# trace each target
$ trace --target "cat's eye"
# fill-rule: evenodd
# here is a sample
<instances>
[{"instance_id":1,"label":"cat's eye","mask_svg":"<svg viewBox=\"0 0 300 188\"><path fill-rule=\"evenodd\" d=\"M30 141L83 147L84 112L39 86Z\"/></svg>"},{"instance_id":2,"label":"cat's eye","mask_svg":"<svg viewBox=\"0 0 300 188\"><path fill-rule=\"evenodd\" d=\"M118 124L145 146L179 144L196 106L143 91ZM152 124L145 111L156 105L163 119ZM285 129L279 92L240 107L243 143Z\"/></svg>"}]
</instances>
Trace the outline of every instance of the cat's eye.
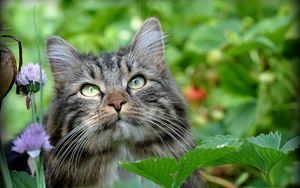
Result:
<instances>
[{"instance_id":1,"label":"cat's eye","mask_svg":"<svg viewBox=\"0 0 300 188\"><path fill-rule=\"evenodd\" d=\"M134 77L128 82L128 87L132 89L138 89L142 88L145 84L146 82L145 78L139 75Z\"/></svg>"},{"instance_id":2,"label":"cat's eye","mask_svg":"<svg viewBox=\"0 0 300 188\"><path fill-rule=\"evenodd\" d=\"M100 94L100 90L99 87L95 86L96 85L87 84L83 86L81 90L82 95L89 97L93 97L98 95Z\"/></svg>"}]
</instances>

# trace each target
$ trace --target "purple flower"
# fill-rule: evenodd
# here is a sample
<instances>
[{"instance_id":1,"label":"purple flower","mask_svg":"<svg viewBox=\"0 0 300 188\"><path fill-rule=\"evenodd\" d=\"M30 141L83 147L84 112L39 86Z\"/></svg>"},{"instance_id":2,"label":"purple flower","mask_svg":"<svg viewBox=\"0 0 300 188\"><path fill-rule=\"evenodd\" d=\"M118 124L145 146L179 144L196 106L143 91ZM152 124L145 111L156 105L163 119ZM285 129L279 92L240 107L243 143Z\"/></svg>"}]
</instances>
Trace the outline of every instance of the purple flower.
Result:
<instances>
[{"instance_id":1,"label":"purple flower","mask_svg":"<svg viewBox=\"0 0 300 188\"><path fill-rule=\"evenodd\" d=\"M25 130L17 139L13 141L14 147L13 145L12 150L21 153L27 152L31 157L34 157L38 155L41 150L48 151L52 149L53 147L49 142L49 137L43 127L37 123L33 123L25 129Z\"/></svg>"},{"instance_id":2,"label":"purple flower","mask_svg":"<svg viewBox=\"0 0 300 188\"><path fill-rule=\"evenodd\" d=\"M16 81L17 86L19 86L21 90L22 93L26 95L31 92L31 93L35 93L39 91L40 87L40 85L42 82L42 87L43 86L46 84L47 78L45 73L43 69L42 70L42 79L41 79L40 78L40 68L39 64L36 64L30 63L28 64L23 66L17 76ZM40 79L41 81L41 82L40 84Z\"/></svg>"}]
</instances>

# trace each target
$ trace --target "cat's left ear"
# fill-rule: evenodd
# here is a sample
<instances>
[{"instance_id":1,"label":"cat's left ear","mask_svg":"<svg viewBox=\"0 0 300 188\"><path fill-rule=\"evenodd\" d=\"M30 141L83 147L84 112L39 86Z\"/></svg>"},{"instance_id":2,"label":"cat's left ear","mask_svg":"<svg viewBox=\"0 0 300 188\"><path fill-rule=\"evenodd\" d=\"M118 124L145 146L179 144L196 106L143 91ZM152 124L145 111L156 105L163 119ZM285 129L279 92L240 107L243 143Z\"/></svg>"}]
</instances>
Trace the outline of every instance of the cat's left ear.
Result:
<instances>
[{"instance_id":1,"label":"cat's left ear","mask_svg":"<svg viewBox=\"0 0 300 188\"><path fill-rule=\"evenodd\" d=\"M164 36L162 30L161 25L158 19L151 17L144 22L141 28L135 35L133 39L130 44L131 52L139 61L141 61L154 64L155 65L159 68L163 68L164 66Z\"/></svg>"}]
</instances>

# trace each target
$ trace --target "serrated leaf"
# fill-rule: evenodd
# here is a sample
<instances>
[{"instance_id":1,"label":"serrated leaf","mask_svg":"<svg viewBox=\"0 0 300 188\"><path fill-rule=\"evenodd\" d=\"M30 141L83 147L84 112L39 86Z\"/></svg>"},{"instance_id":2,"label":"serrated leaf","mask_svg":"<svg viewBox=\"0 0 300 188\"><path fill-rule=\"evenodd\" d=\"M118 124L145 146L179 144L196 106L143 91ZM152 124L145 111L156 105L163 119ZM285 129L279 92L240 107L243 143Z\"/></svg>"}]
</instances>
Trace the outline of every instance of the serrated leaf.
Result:
<instances>
[{"instance_id":1,"label":"serrated leaf","mask_svg":"<svg viewBox=\"0 0 300 188\"><path fill-rule=\"evenodd\" d=\"M260 170L265 174L266 174L270 171L274 164L278 162L284 155L285 157L285 153L279 150L272 148L263 147L255 144L248 141L245 141L245 142L237 152L234 152L229 155L225 157L224 162L227 161L227 163L249 165L254 167Z\"/></svg>"},{"instance_id":2,"label":"serrated leaf","mask_svg":"<svg viewBox=\"0 0 300 188\"><path fill-rule=\"evenodd\" d=\"M35 178L31 176L25 172L23 172L11 171L10 173L13 185L14 188L33 188L37 187L36 183Z\"/></svg>"},{"instance_id":3,"label":"serrated leaf","mask_svg":"<svg viewBox=\"0 0 300 188\"><path fill-rule=\"evenodd\" d=\"M121 167L129 171L139 175L145 177L154 182L160 185L167 187L171 187L174 180L174 173L176 170L178 165L176 160L173 158L150 158L148 159L147 159L135 162L122 162L120 163Z\"/></svg>"},{"instance_id":4,"label":"serrated leaf","mask_svg":"<svg viewBox=\"0 0 300 188\"><path fill-rule=\"evenodd\" d=\"M299 145L298 141L299 137L293 139L288 142L280 149L281 136L277 131L276 133L262 134L256 137L252 137L245 140L245 141L237 152L233 152L224 158L224 162L238 164L243 164L252 166L260 170L265 174L269 174L270 171L275 164L285 156L287 155L287 153L295 148Z\"/></svg>"},{"instance_id":5,"label":"serrated leaf","mask_svg":"<svg viewBox=\"0 0 300 188\"><path fill-rule=\"evenodd\" d=\"M198 168L210 166L214 166L215 164L219 164L219 162L214 162L219 158L223 157L229 153L234 151L236 148L232 147L212 148L204 148L198 147L186 153L178 162L173 158L152 158L135 162L124 162L120 163L121 167L131 172L147 178L152 181L156 183L165 187L179 187L190 174Z\"/></svg>"},{"instance_id":6,"label":"serrated leaf","mask_svg":"<svg viewBox=\"0 0 300 188\"><path fill-rule=\"evenodd\" d=\"M260 134L259 136L248 138L247 140L252 143L256 144L263 147L268 147L276 149L278 149L280 148L281 136L278 132L272 133L272 132L266 135L264 134Z\"/></svg>"},{"instance_id":7,"label":"serrated leaf","mask_svg":"<svg viewBox=\"0 0 300 188\"><path fill-rule=\"evenodd\" d=\"M234 147L238 147L242 144L237 137L235 137L231 135L218 135L216 136L207 138L200 143L202 144L198 147L205 148L220 148L228 146Z\"/></svg>"},{"instance_id":8,"label":"serrated leaf","mask_svg":"<svg viewBox=\"0 0 300 188\"><path fill-rule=\"evenodd\" d=\"M204 148L198 147L193 150L187 153L183 156L179 162L179 166L178 166L176 174L177 174L175 181L175 187L179 187L190 174L198 168L212 166L218 165L220 163L216 160L234 151L236 149L233 147L211 148Z\"/></svg>"},{"instance_id":9,"label":"serrated leaf","mask_svg":"<svg viewBox=\"0 0 300 188\"><path fill-rule=\"evenodd\" d=\"M225 136L218 136L205 139L199 146L185 154L178 162L173 158L152 158L135 162L125 162L121 163L122 167L136 174L143 176L156 183L165 187L179 187L190 174L198 168L228 164L240 164L252 166L262 171L267 177L274 165L279 161L298 145L299 136L287 142L280 150L280 144L281 136L277 131L276 133L271 133L266 135L262 134L256 137L249 138L242 141L235 137L229 135Z\"/></svg>"},{"instance_id":10,"label":"serrated leaf","mask_svg":"<svg viewBox=\"0 0 300 188\"><path fill-rule=\"evenodd\" d=\"M281 151L285 152L285 153L295 150L298 146L299 148L300 142L300 136L297 136L287 142L282 146Z\"/></svg>"}]
</instances>

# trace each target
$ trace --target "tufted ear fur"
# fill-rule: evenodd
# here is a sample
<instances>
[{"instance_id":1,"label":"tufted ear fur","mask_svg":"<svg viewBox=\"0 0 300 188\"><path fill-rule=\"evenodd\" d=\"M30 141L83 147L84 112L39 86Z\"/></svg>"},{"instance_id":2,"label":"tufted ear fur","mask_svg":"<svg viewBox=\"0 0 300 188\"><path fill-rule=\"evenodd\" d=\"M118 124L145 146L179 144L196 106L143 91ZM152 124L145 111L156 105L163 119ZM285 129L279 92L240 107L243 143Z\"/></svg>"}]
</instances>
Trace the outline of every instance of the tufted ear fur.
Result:
<instances>
[{"instance_id":1,"label":"tufted ear fur","mask_svg":"<svg viewBox=\"0 0 300 188\"><path fill-rule=\"evenodd\" d=\"M146 61L149 63L153 63L155 65L159 68L162 68L164 64L164 37L160 23L158 19L151 17L153 18L150 18L145 21L140 29L135 35L133 39L130 44L130 47L133 54L137 58L142 61Z\"/></svg>"},{"instance_id":2,"label":"tufted ear fur","mask_svg":"<svg viewBox=\"0 0 300 188\"><path fill-rule=\"evenodd\" d=\"M80 56L76 49L71 45L61 38L57 36L53 36L49 38L48 38L46 46L47 48L47 55L50 65L55 82L59 86L63 84L64 84L70 73L70 70L74 69L74 68L82 63L81 59L80 61Z\"/></svg>"}]
</instances>

